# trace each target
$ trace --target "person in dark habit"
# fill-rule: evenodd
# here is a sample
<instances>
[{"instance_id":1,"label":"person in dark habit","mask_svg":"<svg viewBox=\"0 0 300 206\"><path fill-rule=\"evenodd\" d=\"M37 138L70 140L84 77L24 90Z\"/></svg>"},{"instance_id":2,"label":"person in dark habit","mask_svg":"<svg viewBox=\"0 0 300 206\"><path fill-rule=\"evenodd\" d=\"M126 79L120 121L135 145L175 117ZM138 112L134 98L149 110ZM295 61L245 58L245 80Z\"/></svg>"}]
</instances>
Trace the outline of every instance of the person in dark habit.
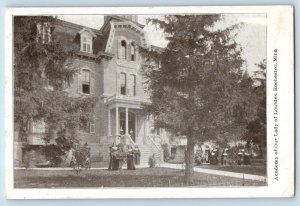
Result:
<instances>
[{"instance_id":1,"label":"person in dark habit","mask_svg":"<svg viewBox=\"0 0 300 206\"><path fill-rule=\"evenodd\" d=\"M112 170L118 170L119 168L119 160L117 158L118 148L116 147L112 147Z\"/></svg>"},{"instance_id":2,"label":"person in dark habit","mask_svg":"<svg viewBox=\"0 0 300 206\"><path fill-rule=\"evenodd\" d=\"M134 148L134 154L135 160L135 164L138 165L140 164L140 159L141 153L138 146L136 145Z\"/></svg>"},{"instance_id":3,"label":"person in dark habit","mask_svg":"<svg viewBox=\"0 0 300 206\"><path fill-rule=\"evenodd\" d=\"M128 150L127 159L127 169L130 170L135 170L136 168L135 169L134 158L134 153L132 149L130 149Z\"/></svg>"}]
</instances>

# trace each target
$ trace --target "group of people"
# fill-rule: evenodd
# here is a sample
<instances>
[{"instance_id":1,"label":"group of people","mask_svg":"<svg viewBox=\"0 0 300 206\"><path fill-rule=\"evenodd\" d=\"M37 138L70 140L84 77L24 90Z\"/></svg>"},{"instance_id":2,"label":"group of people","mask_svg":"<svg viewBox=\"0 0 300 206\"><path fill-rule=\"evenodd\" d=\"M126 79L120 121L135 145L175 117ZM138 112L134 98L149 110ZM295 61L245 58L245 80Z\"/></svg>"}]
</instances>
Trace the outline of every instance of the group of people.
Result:
<instances>
[{"instance_id":1,"label":"group of people","mask_svg":"<svg viewBox=\"0 0 300 206\"><path fill-rule=\"evenodd\" d=\"M227 165L228 163L228 154L229 150L228 148L224 148L219 158L219 148L215 148L212 150L211 151L209 147L207 147L205 153L205 161L206 163L210 163L212 165L218 165L220 159L220 164L223 165ZM237 155L237 162L236 160L237 165L250 165L250 154L244 149L239 149L236 155Z\"/></svg>"},{"instance_id":2,"label":"group of people","mask_svg":"<svg viewBox=\"0 0 300 206\"><path fill-rule=\"evenodd\" d=\"M122 169L122 167L125 161L127 162L127 169L130 170L134 170L136 169L135 165L138 164L140 164L140 156L141 154L139 149L136 145L132 147L133 146L129 146L121 144L120 144L116 146L113 144L110 148L110 158L108 170L117 170Z\"/></svg>"}]
</instances>

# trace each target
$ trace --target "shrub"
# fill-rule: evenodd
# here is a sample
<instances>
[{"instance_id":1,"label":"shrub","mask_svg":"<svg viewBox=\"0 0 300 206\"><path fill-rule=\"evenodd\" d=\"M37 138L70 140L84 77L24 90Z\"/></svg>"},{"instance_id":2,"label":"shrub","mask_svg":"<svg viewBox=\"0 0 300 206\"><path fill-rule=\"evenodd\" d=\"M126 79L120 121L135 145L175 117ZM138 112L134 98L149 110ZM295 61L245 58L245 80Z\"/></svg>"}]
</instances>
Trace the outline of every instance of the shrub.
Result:
<instances>
[{"instance_id":1,"label":"shrub","mask_svg":"<svg viewBox=\"0 0 300 206\"><path fill-rule=\"evenodd\" d=\"M50 163L50 165L55 167L59 166L62 162L62 155L66 154L65 153L59 146L55 145L47 145L43 147L42 148L42 153Z\"/></svg>"},{"instance_id":2,"label":"shrub","mask_svg":"<svg viewBox=\"0 0 300 206\"><path fill-rule=\"evenodd\" d=\"M203 158L204 158L202 154L202 150L198 149L197 151L196 149L195 157L194 158L196 165L201 165L202 163Z\"/></svg>"},{"instance_id":3,"label":"shrub","mask_svg":"<svg viewBox=\"0 0 300 206\"><path fill-rule=\"evenodd\" d=\"M163 143L165 144L162 144L163 154L163 158L164 162L168 162L170 159L170 154L169 145L167 143Z\"/></svg>"},{"instance_id":4,"label":"shrub","mask_svg":"<svg viewBox=\"0 0 300 206\"><path fill-rule=\"evenodd\" d=\"M88 169L90 168L90 163L91 165L90 158L90 147L87 146L87 144L83 145L85 146L77 145L74 149L74 154L72 162L72 163L69 165L73 167L74 171L78 174L80 173L83 168Z\"/></svg>"},{"instance_id":5,"label":"shrub","mask_svg":"<svg viewBox=\"0 0 300 206\"><path fill-rule=\"evenodd\" d=\"M149 157L148 163L150 168L154 168L156 165L156 161L155 154L153 154L153 155Z\"/></svg>"}]
</instances>

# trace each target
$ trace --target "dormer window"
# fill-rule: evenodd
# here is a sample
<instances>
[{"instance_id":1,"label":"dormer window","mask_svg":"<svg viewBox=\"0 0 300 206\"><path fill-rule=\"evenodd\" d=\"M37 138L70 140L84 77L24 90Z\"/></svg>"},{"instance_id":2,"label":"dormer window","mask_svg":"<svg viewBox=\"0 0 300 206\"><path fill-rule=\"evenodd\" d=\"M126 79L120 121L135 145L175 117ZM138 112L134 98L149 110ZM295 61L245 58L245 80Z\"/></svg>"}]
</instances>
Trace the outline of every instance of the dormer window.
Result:
<instances>
[{"instance_id":1,"label":"dormer window","mask_svg":"<svg viewBox=\"0 0 300 206\"><path fill-rule=\"evenodd\" d=\"M83 52L92 53L92 40L86 36L82 36L81 47L81 51Z\"/></svg>"},{"instance_id":2,"label":"dormer window","mask_svg":"<svg viewBox=\"0 0 300 206\"><path fill-rule=\"evenodd\" d=\"M87 28L83 28L80 32L79 30L80 38L80 45L81 43L80 50L81 52L92 53L93 53L93 49L92 45L93 41L93 38L96 38L96 36L92 30Z\"/></svg>"},{"instance_id":3,"label":"dormer window","mask_svg":"<svg viewBox=\"0 0 300 206\"><path fill-rule=\"evenodd\" d=\"M49 23L47 22L41 22L43 23L38 23L37 26L37 37L36 41L41 43L46 44L50 42L51 42L51 28Z\"/></svg>"}]
</instances>

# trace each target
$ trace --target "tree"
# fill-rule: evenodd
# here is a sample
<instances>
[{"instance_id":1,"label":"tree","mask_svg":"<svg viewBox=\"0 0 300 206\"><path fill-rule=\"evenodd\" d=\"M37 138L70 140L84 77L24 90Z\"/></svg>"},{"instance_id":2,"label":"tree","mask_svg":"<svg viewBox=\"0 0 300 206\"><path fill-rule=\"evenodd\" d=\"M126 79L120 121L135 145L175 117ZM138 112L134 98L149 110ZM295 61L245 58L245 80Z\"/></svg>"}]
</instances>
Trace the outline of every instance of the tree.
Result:
<instances>
[{"instance_id":1,"label":"tree","mask_svg":"<svg viewBox=\"0 0 300 206\"><path fill-rule=\"evenodd\" d=\"M44 138L47 143L51 139L55 138L57 143L56 147L63 151L69 150L78 137L78 129L81 123L81 119L89 120L92 116L93 109L97 99L93 97L70 96L66 90L72 82L77 70L72 64L72 60L76 57L77 45L71 42L74 40L67 35L58 34L60 36L54 36L55 24L56 18L51 16L16 16L14 20L14 116L15 130L19 131L19 136L26 142L30 132L28 125L33 122L40 121L44 122L46 126L46 130Z\"/></svg>"},{"instance_id":2,"label":"tree","mask_svg":"<svg viewBox=\"0 0 300 206\"><path fill-rule=\"evenodd\" d=\"M187 139L186 166L185 173L186 181L187 185L193 182L193 174L194 146L196 142L202 142L208 139L215 139L238 127L247 125L255 113L255 101L252 97L252 82L247 73L241 69L243 65L244 61L241 57L241 47L234 41L233 32L238 27L237 25L221 30L214 27L215 23L222 20L221 15L169 15L161 19L151 19L150 22L158 26L165 33L168 44L164 50L159 52L154 49L149 49L141 48L145 61L143 71L152 104L144 107L151 113L155 115L155 120L156 124L176 134L185 135ZM156 62L155 66L152 62Z\"/></svg>"},{"instance_id":3,"label":"tree","mask_svg":"<svg viewBox=\"0 0 300 206\"><path fill-rule=\"evenodd\" d=\"M257 65L260 69L254 73L254 77L253 78L255 83L255 87L253 89L256 96L258 100L257 115L257 117L247 125L247 132L245 135L245 139L248 143L252 142L258 144L260 149L261 156L265 158L266 138L266 60L263 60L262 62Z\"/></svg>"}]
</instances>

